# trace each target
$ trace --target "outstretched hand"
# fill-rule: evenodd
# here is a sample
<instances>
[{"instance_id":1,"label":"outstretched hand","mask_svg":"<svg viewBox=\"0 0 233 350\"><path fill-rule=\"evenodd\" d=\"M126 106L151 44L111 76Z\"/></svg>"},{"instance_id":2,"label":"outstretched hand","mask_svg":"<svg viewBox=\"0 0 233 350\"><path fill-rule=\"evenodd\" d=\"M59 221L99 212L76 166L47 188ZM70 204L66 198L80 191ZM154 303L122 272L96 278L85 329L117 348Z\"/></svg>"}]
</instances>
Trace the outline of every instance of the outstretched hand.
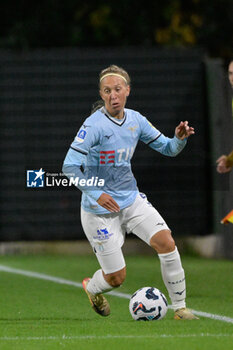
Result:
<instances>
[{"instance_id":1,"label":"outstretched hand","mask_svg":"<svg viewBox=\"0 0 233 350\"><path fill-rule=\"evenodd\" d=\"M189 126L188 123L188 121L183 122L182 120L179 125L176 127L175 131L175 135L178 139L183 140L191 135L195 134L194 128Z\"/></svg>"}]
</instances>

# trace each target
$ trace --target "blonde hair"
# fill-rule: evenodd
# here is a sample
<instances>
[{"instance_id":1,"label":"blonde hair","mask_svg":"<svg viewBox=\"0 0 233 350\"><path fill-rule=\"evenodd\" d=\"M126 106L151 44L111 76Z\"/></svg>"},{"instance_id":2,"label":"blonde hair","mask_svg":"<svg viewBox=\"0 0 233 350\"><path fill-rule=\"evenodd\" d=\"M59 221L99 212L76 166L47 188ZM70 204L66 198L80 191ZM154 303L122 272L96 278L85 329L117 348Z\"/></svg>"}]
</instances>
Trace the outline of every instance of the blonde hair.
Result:
<instances>
[{"instance_id":1,"label":"blonde hair","mask_svg":"<svg viewBox=\"0 0 233 350\"><path fill-rule=\"evenodd\" d=\"M129 85L130 85L131 81L129 74L122 68L116 65L110 65L110 66L102 70L99 75L99 84L106 76L113 75L122 77L126 84Z\"/></svg>"}]
</instances>

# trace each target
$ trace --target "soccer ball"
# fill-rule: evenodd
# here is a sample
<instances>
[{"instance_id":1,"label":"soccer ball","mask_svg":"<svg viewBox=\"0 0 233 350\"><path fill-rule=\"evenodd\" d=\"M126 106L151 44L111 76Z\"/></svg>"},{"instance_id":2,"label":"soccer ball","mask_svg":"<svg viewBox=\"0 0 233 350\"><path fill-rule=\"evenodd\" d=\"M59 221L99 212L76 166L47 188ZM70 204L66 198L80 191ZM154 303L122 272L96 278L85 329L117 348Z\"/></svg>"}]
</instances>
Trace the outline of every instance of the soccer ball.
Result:
<instances>
[{"instance_id":1,"label":"soccer ball","mask_svg":"<svg viewBox=\"0 0 233 350\"><path fill-rule=\"evenodd\" d=\"M160 320L166 315L168 307L167 299L164 295L159 289L151 287L143 287L135 292L131 297L129 305L129 310L134 320L142 320L147 321L156 320Z\"/></svg>"}]
</instances>

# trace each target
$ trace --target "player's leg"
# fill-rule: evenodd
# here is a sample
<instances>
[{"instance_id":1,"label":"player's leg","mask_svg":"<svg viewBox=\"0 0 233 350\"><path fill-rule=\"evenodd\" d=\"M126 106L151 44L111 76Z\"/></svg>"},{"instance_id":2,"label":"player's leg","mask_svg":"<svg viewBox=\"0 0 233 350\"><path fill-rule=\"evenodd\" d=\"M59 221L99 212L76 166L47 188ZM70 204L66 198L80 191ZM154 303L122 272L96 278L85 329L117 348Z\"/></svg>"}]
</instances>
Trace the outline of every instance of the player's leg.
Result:
<instances>
[{"instance_id":1,"label":"player's leg","mask_svg":"<svg viewBox=\"0 0 233 350\"><path fill-rule=\"evenodd\" d=\"M122 269L111 273L105 274L103 270L103 274L104 278L112 288L116 288L121 286L123 283L126 277L126 267L122 268Z\"/></svg>"},{"instance_id":2,"label":"player's leg","mask_svg":"<svg viewBox=\"0 0 233 350\"><path fill-rule=\"evenodd\" d=\"M83 287L87 294L93 308L97 313L103 316L108 316L110 313L110 308L109 304L107 300L103 295L103 293L107 292L115 288L120 286L123 282L125 278L126 274L126 266L124 268L118 271L113 272L106 275L102 269L97 270L91 278L85 278L83 281Z\"/></svg>"},{"instance_id":3,"label":"player's leg","mask_svg":"<svg viewBox=\"0 0 233 350\"><path fill-rule=\"evenodd\" d=\"M149 240L149 244L158 254L160 260L161 266L161 270L164 283L168 291L170 298L172 302L172 306L175 310L186 307L185 301L186 295L186 290L184 270L183 270L179 253L171 234L171 232L168 228L157 232L153 235L152 233L156 228L155 221L157 221L157 214L151 216L145 220L140 223L133 231L144 240L145 240L144 236L150 237L151 233L152 236ZM163 222L163 220L160 216L159 222ZM142 237L141 232L145 232Z\"/></svg>"},{"instance_id":4,"label":"player's leg","mask_svg":"<svg viewBox=\"0 0 233 350\"><path fill-rule=\"evenodd\" d=\"M137 217L138 223L130 230L148 244L158 253L161 265L161 270L164 283L167 289L172 302L172 306L175 312L175 318L191 319L196 317L186 308L185 300L186 294L185 276L178 250L176 246L170 230L164 220L157 211L147 200L145 196L142 200L138 198L138 205L135 204L133 217ZM183 310L179 312L179 317L176 311Z\"/></svg>"},{"instance_id":5,"label":"player's leg","mask_svg":"<svg viewBox=\"0 0 233 350\"><path fill-rule=\"evenodd\" d=\"M186 307L186 288L185 275L184 270L182 266L180 255L171 234L171 230L163 230L156 233L151 237L150 242L151 247L157 251L160 260L161 266L161 270L164 283L168 291L170 298L172 302L172 306L175 312L174 319L196 319L197 317L192 314Z\"/></svg>"},{"instance_id":6,"label":"player's leg","mask_svg":"<svg viewBox=\"0 0 233 350\"><path fill-rule=\"evenodd\" d=\"M121 249L118 249L110 254L106 255L101 255L96 252L96 256L101 267L102 268L96 271L88 284L88 289L92 294L96 294L103 293L109 291L114 288L120 287L124 281L126 276L126 270L125 261Z\"/></svg>"},{"instance_id":7,"label":"player's leg","mask_svg":"<svg viewBox=\"0 0 233 350\"><path fill-rule=\"evenodd\" d=\"M121 247L124 241L124 236L120 228L118 216L117 214L110 214L105 216L101 216L89 213L82 210L81 213L81 220L84 231L91 245L101 267L101 269L97 270L91 278L85 278L83 281L83 287L86 292L94 310L102 316L106 316L110 314L110 308L106 299L102 294L121 285L125 279L126 273L125 261L121 249Z\"/></svg>"},{"instance_id":8,"label":"player's leg","mask_svg":"<svg viewBox=\"0 0 233 350\"><path fill-rule=\"evenodd\" d=\"M180 256L177 248L171 234L171 230L161 230L152 236L149 243L151 247L155 249L158 254L160 261L161 265L161 269L163 280L168 291L172 302L172 305L175 310L186 307L185 299L186 297L186 288L184 271L181 262Z\"/></svg>"}]
</instances>

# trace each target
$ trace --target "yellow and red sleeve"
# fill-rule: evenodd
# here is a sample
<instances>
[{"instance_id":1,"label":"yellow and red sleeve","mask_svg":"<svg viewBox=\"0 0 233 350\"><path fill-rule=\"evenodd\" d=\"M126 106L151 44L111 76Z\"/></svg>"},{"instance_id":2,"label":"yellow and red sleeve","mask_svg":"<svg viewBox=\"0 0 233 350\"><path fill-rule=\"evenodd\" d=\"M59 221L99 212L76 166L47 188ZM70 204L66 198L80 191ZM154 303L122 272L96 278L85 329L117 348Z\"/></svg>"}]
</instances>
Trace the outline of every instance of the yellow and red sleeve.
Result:
<instances>
[{"instance_id":1,"label":"yellow and red sleeve","mask_svg":"<svg viewBox=\"0 0 233 350\"><path fill-rule=\"evenodd\" d=\"M226 163L227 168L228 167L232 167L233 165L233 151L227 156Z\"/></svg>"},{"instance_id":2,"label":"yellow and red sleeve","mask_svg":"<svg viewBox=\"0 0 233 350\"><path fill-rule=\"evenodd\" d=\"M233 223L233 210L231 210L231 212L224 217L221 221L222 224L227 224L230 223L228 222Z\"/></svg>"}]
</instances>

